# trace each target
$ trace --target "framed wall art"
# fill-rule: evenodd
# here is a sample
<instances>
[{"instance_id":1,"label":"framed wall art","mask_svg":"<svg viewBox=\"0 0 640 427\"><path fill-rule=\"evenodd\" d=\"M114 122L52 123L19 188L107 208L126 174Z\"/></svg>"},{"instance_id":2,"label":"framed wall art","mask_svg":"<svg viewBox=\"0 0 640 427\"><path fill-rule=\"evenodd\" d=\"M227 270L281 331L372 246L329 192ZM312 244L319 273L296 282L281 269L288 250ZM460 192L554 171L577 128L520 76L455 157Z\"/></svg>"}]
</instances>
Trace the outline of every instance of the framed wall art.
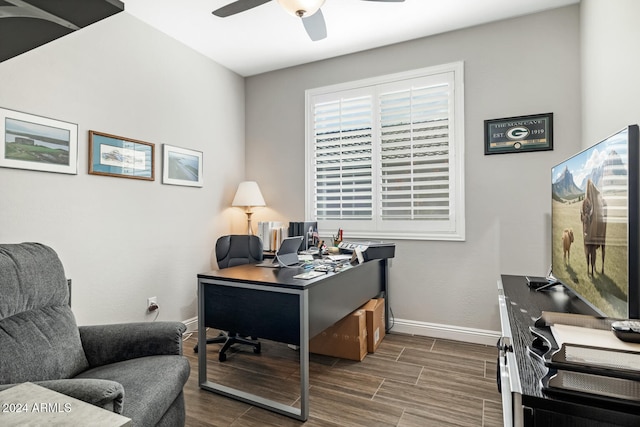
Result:
<instances>
[{"instance_id":1,"label":"framed wall art","mask_svg":"<svg viewBox=\"0 0 640 427\"><path fill-rule=\"evenodd\" d=\"M151 143L89 130L89 174L118 177L153 181L155 179L154 154L155 145Z\"/></svg>"},{"instance_id":2,"label":"framed wall art","mask_svg":"<svg viewBox=\"0 0 640 427\"><path fill-rule=\"evenodd\" d=\"M12 110L0 108L0 133L3 137L2 148L0 152L0 166L3 167L70 174L77 174L77 161L78 145L77 140L78 126L75 124L53 119Z\"/></svg>"},{"instance_id":3,"label":"framed wall art","mask_svg":"<svg viewBox=\"0 0 640 427\"><path fill-rule=\"evenodd\" d=\"M553 113L546 113L534 115L521 116L489 120L485 120L484 124L485 146L485 155L495 154L540 151L553 150Z\"/></svg>"},{"instance_id":4,"label":"framed wall art","mask_svg":"<svg viewBox=\"0 0 640 427\"><path fill-rule=\"evenodd\" d=\"M198 151L173 146L167 144L163 144L163 167L162 184L202 187L203 183L202 167L203 165L203 153Z\"/></svg>"}]
</instances>

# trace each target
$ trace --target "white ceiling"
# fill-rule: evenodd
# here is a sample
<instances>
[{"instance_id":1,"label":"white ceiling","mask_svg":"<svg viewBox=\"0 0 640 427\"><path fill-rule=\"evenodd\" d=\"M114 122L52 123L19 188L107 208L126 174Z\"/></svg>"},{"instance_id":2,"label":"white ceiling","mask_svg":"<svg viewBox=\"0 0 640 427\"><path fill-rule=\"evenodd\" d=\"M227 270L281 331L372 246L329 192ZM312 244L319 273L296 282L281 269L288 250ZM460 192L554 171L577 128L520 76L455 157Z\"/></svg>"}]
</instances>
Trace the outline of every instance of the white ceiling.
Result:
<instances>
[{"instance_id":1,"label":"white ceiling","mask_svg":"<svg viewBox=\"0 0 640 427\"><path fill-rule=\"evenodd\" d=\"M232 2L233 0L124 0L125 11L243 76L247 76L436 34L453 30L578 3L581 0L407 0L401 3L385 3L355 0L327 0L322 8L326 23L328 36L324 40L313 42L309 39L299 19L286 13L275 0L231 17L221 18L212 15L212 11ZM535 33L536 28L523 28L523 31Z\"/></svg>"}]
</instances>

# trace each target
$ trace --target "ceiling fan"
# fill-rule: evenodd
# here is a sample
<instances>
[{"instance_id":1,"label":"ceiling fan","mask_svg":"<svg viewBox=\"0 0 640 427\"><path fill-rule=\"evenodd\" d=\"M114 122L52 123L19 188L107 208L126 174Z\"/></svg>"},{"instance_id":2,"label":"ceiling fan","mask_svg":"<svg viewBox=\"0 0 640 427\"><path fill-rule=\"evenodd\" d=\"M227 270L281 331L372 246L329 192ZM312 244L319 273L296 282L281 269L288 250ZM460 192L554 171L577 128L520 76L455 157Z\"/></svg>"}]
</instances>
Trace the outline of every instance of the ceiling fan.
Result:
<instances>
[{"instance_id":1,"label":"ceiling fan","mask_svg":"<svg viewBox=\"0 0 640 427\"><path fill-rule=\"evenodd\" d=\"M320 9L326 0L276 0L285 10L291 14L300 18L307 33L313 42L326 38L327 34L325 21L322 12ZM271 1L272 0L237 0L212 12L216 16L224 18L246 11ZM388 2L404 2L404 0L363 0L365 1Z\"/></svg>"}]
</instances>

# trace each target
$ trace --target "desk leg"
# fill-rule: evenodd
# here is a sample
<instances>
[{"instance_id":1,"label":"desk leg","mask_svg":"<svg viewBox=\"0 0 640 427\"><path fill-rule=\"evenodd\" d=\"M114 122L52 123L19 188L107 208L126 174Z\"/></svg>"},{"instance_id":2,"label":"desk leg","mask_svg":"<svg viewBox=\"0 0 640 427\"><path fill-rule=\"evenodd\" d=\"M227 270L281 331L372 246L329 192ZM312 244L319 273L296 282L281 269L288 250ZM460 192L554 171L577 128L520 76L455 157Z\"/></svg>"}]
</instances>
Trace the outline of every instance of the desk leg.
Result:
<instances>
[{"instance_id":1,"label":"desk leg","mask_svg":"<svg viewBox=\"0 0 640 427\"><path fill-rule=\"evenodd\" d=\"M198 350L198 380L200 385L204 384L207 380L207 366L206 336L205 315L204 284L198 279Z\"/></svg>"},{"instance_id":2,"label":"desk leg","mask_svg":"<svg viewBox=\"0 0 640 427\"><path fill-rule=\"evenodd\" d=\"M309 318L308 291L306 290L299 295L300 303L300 357L300 392L301 398L300 405L300 419L306 422L309 412Z\"/></svg>"},{"instance_id":3,"label":"desk leg","mask_svg":"<svg viewBox=\"0 0 640 427\"><path fill-rule=\"evenodd\" d=\"M390 311L390 307L389 282L389 268L388 259L380 260L382 288L385 300L385 332L388 334L391 328Z\"/></svg>"},{"instance_id":4,"label":"desk leg","mask_svg":"<svg viewBox=\"0 0 640 427\"><path fill-rule=\"evenodd\" d=\"M252 285L234 283L230 285L220 281L198 281L198 305L199 309L198 316L198 379L200 388L284 415L304 422L308 419L309 409L309 338L308 291L281 291L287 293L297 294L299 299L300 315L299 321L300 347L299 351L300 363L300 409L271 400L254 394L213 382L207 379L206 338L204 288L211 285L242 287L253 289L261 289Z\"/></svg>"}]
</instances>

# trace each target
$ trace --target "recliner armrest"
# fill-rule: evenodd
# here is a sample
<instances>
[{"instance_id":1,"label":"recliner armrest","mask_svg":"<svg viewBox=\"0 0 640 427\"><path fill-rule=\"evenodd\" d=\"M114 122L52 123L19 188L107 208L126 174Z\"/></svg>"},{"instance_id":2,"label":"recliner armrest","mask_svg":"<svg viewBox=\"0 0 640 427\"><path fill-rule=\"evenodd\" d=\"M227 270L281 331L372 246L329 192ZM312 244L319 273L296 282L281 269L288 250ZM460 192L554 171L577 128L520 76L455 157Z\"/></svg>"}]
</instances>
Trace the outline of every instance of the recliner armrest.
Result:
<instances>
[{"instance_id":1,"label":"recliner armrest","mask_svg":"<svg viewBox=\"0 0 640 427\"><path fill-rule=\"evenodd\" d=\"M34 381L33 384L49 389L113 412L122 414L124 393L124 387L118 382L100 379L80 379L62 379L56 380ZM1 384L0 391L10 388L19 384Z\"/></svg>"},{"instance_id":2,"label":"recliner armrest","mask_svg":"<svg viewBox=\"0 0 640 427\"><path fill-rule=\"evenodd\" d=\"M91 367L101 366L135 358L156 355L182 355L182 336L187 327L182 322L155 322L151 323L139 322L118 324L81 326L79 328L80 336L87 359Z\"/></svg>"}]
</instances>

